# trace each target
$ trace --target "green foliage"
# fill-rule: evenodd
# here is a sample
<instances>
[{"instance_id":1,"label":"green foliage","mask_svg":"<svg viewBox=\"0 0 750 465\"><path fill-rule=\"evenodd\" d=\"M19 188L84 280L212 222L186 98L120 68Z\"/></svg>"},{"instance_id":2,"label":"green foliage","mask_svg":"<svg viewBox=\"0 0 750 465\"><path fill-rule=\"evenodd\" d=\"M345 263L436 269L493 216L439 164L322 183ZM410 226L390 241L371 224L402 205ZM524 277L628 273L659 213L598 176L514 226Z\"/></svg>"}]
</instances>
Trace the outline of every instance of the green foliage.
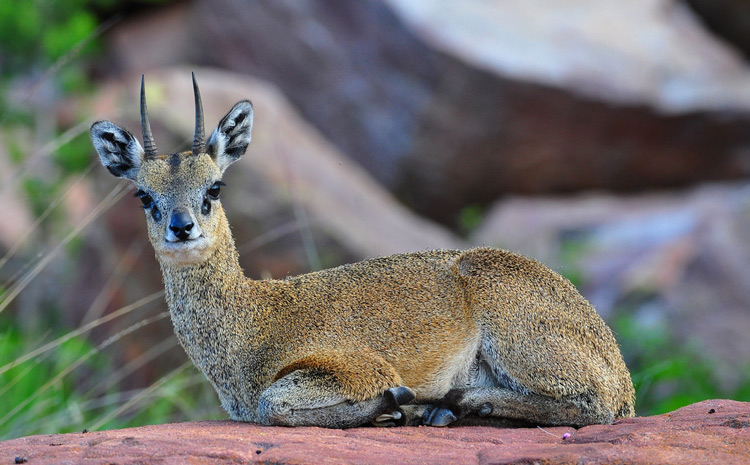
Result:
<instances>
[{"instance_id":1,"label":"green foliage","mask_svg":"<svg viewBox=\"0 0 750 465\"><path fill-rule=\"evenodd\" d=\"M561 269L557 270L577 287L583 284L584 279L578 262L585 253L587 246L584 241L573 238L569 238L561 241L559 258L561 265Z\"/></svg>"},{"instance_id":2,"label":"green foliage","mask_svg":"<svg viewBox=\"0 0 750 465\"><path fill-rule=\"evenodd\" d=\"M47 430L51 427L71 432L66 412L81 404L82 399L76 390L77 381L96 370L100 370L108 363L102 356L94 353L91 345L83 339L73 338L64 343L49 357L40 357L11 368L0 374L0 394L6 407L0 411L0 438L5 438ZM4 328L0 331L0 365L4 367L11 362L33 348L36 342L34 338L15 330L6 323ZM58 375L80 360L84 360L74 372L74 376L63 376L58 379Z\"/></svg>"},{"instance_id":3,"label":"green foliage","mask_svg":"<svg viewBox=\"0 0 750 465\"><path fill-rule=\"evenodd\" d=\"M10 98L8 94L8 83L3 80L0 80L0 122L2 125L3 129L7 129L19 127L32 127L34 124L34 119L32 114L27 108L14 105L9 101Z\"/></svg>"},{"instance_id":4,"label":"green foliage","mask_svg":"<svg viewBox=\"0 0 750 465\"><path fill-rule=\"evenodd\" d=\"M11 162L17 165L21 163L25 157L25 153L18 140L10 140L7 144L8 153L10 158Z\"/></svg>"},{"instance_id":5,"label":"green foliage","mask_svg":"<svg viewBox=\"0 0 750 465\"><path fill-rule=\"evenodd\" d=\"M42 18L42 9L38 2L19 0L7 0L0 3L0 42L5 62L3 72L29 66L36 57L40 46L39 41L44 26Z\"/></svg>"},{"instance_id":6,"label":"green foliage","mask_svg":"<svg viewBox=\"0 0 750 465\"><path fill-rule=\"evenodd\" d=\"M0 320L0 395L3 407L0 411L0 440L35 434L46 434L81 431L85 429L106 429L222 416L212 389L201 375L190 365L186 364L160 379L149 388L130 392L121 392L113 381L117 368L112 360L83 337L72 337L55 349L12 367L8 366L40 345L39 335L18 331L6 320Z\"/></svg>"},{"instance_id":7,"label":"green foliage","mask_svg":"<svg viewBox=\"0 0 750 465\"><path fill-rule=\"evenodd\" d=\"M86 240L85 238L78 236L71 239L65 247L65 249L68 255L74 257L78 256L85 250ZM71 274L77 272L77 270L70 270Z\"/></svg>"},{"instance_id":8,"label":"green foliage","mask_svg":"<svg viewBox=\"0 0 750 465\"><path fill-rule=\"evenodd\" d=\"M84 171L92 161L91 154L91 142L87 133L77 135L71 140L59 147L54 156L54 160L63 170L65 174L70 174Z\"/></svg>"},{"instance_id":9,"label":"green foliage","mask_svg":"<svg viewBox=\"0 0 750 465\"><path fill-rule=\"evenodd\" d=\"M61 69L57 75L57 80L62 91L65 95L76 94L83 94L88 92L93 87L87 76L85 70L79 67L66 67L68 68Z\"/></svg>"},{"instance_id":10,"label":"green foliage","mask_svg":"<svg viewBox=\"0 0 750 465\"><path fill-rule=\"evenodd\" d=\"M44 52L44 56L52 62L60 58L89 36L95 30L97 22L95 17L89 12L81 9L74 9L70 10L58 8L58 14L61 16L52 16L56 20L45 30L45 34L41 38L41 44ZM68 2L58 1L56 7ZM84 5L78 5L79 8Z\"/></svg>"},{"instance_id":11,"label":"green foliage","mask_svg":"<svg viewBox=\"0 0 750 465\"><path fill-rule=\"evenodd\" d=\"M38 178L29 177L23 180L23 187L25 192L28 197L29 203L35 215L39 216L42 215L49 205L52 204L58 192L58 183L50 183Z\"/></svg>"},{"instance_id":12,"label":"green foliage","mask_svg":"<svg viewBox=\"0 0 750 465\"><path fill-rule=\"evenodd\" d=\"M91 35L97 26L97 19L90 9L110 4L110 1L94 0L40 0L36 1L16 0L5 0L0 3L0 51L3 57L2 70L3 75L43 69L69 52Z\"/></svg>"},{"instance_id":13,"label":"green foliage","mask_svg":"<svg viewBox=\"0 0 750 465\"><path fill-rule=\"evenodd\" d=\"M750 399L750 367L744 367L743 374L736 387L724 387L716 375L716 363L690 344L680 344L671 334L667 326L663 324L647 324L630 315L621 315L611 323L616 334L632 376L636 389L636 407L638 415L651 415L665 413L698 401L715 398Z\"/></svg>"},{"instance_id":14,"label":"green foliage","mask_svg":"<svg viewBox=\"0 0 750 465\"><path fill-rule=\"evenodd\" d=\"M460 232L464 234L468 234L479 226L484 218L485 214L485 210L481 205L473 204L465 207L460 210L458 216L458 227Z\"/></svg>"}]
</instances>

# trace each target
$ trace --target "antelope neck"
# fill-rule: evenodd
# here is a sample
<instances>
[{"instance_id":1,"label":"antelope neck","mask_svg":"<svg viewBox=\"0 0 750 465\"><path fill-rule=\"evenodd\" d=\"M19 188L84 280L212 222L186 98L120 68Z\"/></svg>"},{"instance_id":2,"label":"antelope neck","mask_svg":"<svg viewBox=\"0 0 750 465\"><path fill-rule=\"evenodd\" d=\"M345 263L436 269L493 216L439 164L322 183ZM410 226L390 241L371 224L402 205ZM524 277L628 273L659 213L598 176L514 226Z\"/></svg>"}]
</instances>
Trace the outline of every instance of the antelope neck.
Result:
<instances>
[{"instance_id":1,"label":"antelope neck","mask_svg":"<svg viewBox=\"0 0 750 465\"><path fill-rule=\"evenodd\" d=\"M212 255L202 263L178 266L160 261L166 292L166 299L173 318L184 313L197 314L207 318L211 315L218 316L226 310L226 304L233 301L232 295L237 292L237 288L247 285L247 280L239 264L238 255L231 234L228 229L221 235L216 248Z\"/></svg>"}]
</instances>

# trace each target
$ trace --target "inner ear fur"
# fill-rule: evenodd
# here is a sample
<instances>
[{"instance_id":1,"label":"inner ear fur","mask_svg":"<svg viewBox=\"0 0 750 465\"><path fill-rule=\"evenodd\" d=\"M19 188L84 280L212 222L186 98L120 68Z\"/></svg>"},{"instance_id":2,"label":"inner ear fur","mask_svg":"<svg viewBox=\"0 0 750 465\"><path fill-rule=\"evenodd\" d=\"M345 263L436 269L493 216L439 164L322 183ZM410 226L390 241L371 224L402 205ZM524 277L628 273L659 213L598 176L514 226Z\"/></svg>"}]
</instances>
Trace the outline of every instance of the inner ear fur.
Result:
<instances>
[{"instance_id":1,"label":"inner ear fur","mask_svg":"<svg viewBox=\"0 0 750 465\"><path fill-rule=\"evenodd\" d=\"M97 121L90 127L90 135L94 146L100 158L101 162L114 176L128 179L135 181L143 160L144 150L136 138L127 130L109 121Z\"/></svg>"},{"instance_id":2,"label":"inner ear fur","mask_svg":"<svg viewBox=\"0 0 750 465\"><path fill-rule=\"evenodd\" d=\"M253 122L253 107L251 102L246 99L237 103L222 119L209 138L207 144L207 152L218 165L222 172L232 163L238 160L245 152L251 140L251 134Z\"/></svg>"}]
</instances>

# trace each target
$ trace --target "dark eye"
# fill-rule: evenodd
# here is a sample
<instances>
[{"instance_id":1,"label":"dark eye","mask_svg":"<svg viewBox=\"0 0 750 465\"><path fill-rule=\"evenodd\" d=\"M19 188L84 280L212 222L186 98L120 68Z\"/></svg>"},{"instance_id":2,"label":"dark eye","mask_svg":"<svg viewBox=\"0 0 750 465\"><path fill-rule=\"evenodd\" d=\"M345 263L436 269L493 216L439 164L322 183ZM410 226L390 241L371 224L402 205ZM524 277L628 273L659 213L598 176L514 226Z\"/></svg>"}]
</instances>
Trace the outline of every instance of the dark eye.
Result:
<instances>
[{"instance_id":1,"label":"dark eye","mask_svg":"<svg viewBox=\"0 0 750 465\"><path fill-rule=\"evenodd\" d=\"M139 197L141 200L145 209L148 209L152 207L154 202L153 203L153 198L148 194L142 190L138 190L134 195L135 197Z\"/></svg>"},{"instance_id":2,"label":"dark eye","mask_svg":"<svg viewBox=\"0 0 750 465\"><path fill-rule=\"evenodd\" d=\"M154 221L159 222L162 216L158 208L155 204L152 197L148 194L142 190L138 190L134 196L138 197L141 199L144 209L151 210L151 214Z\"/></svg>"},{"instance_id":3,"label":"dark eye","mask_svg":"<svg viewBox=\"0 0 750 465\"><path fill-rule=\"evenodd\" d=\"M217 181L209 188L207 192L207 196L212 200L218 200L220 195L221 186L225 186L226 184L225 183L221 181Z\"/></svg>"}]
</instances>

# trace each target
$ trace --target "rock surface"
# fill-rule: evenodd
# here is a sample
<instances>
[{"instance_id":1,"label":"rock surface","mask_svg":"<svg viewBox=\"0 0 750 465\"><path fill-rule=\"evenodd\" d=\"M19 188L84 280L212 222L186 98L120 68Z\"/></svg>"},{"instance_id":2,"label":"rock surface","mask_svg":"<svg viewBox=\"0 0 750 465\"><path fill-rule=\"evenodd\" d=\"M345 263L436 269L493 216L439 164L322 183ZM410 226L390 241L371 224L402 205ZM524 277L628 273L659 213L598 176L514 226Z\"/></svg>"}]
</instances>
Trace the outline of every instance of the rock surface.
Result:
<instances>
[{"instance_id":1,"label":"rock surface","mask_svg":"<svg viewBox=\"0 0 750 465\"><path fill-rule=\"evenodd\" d=\"M408 427L387 429L365 428L342 430L267 427L224 421L211 421L161 425L79 434L40 435L0 442L0 463L13 463L16 456L30 465L67 463L86 464L178 463L209 464L229 463L406 464L612 463L653 464L746 464L750 459L750 403L727 400L710 400L687 406L669 414L623 420L614 425L595 425L576 430L568 427L509 429L485 427L462 427L452 428Z\"/></svg>"}]
</instances>

